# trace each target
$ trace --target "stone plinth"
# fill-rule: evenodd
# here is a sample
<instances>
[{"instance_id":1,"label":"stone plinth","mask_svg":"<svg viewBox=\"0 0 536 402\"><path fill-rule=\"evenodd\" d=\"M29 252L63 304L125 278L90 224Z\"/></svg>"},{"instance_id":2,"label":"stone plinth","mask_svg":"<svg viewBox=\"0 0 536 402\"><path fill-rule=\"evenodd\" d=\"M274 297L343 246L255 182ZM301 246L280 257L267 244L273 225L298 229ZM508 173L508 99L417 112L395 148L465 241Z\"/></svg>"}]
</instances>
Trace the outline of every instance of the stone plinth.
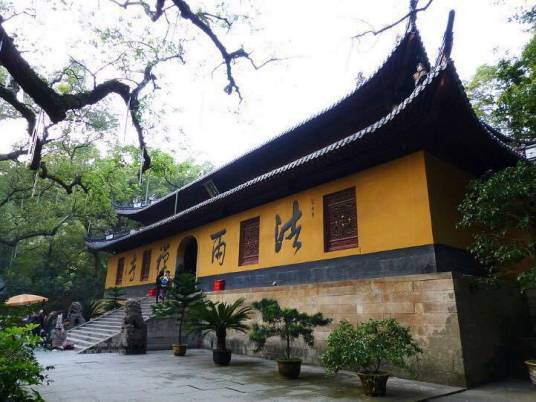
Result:
<instances>
[{"instance_id":1,"label":"stone plinth","mask_svg":"<svg viewBox=\"0 0 536 402\"><path fill-rule=\"evenodd\" d=\"M244 298L248 304L263 298L277 299L281 306L293 307L308 313L321 312L334 321L330 326L319 328L315 331L315 349L310 349L296 343L294 352L306 362L317 364L329 333L339 321L344 319L354 324L371 319L395 318L403 325L407 326L425 351L415 363L417 379L452 385L473 385L491 380L500 373L501 364L506 364L504 352L508 350L508 341L520 330L518 324L522 305L518 290L510 283L501 283L498 289L489 290L477 289L470 278L454 277L450 272L348 281L234 290L208 293L210 300L231 302L239 298ZM253 348L247 340L247 336L231 332L228 336L228 344L236 353L253 354ZM275 358L281 355L281 343L273 337L267 344L263 354L267 358ZM210 339L205 339L205 346L210 346ZM397 375L404 374L394 370Z\"/></svg>"}]
</instances>

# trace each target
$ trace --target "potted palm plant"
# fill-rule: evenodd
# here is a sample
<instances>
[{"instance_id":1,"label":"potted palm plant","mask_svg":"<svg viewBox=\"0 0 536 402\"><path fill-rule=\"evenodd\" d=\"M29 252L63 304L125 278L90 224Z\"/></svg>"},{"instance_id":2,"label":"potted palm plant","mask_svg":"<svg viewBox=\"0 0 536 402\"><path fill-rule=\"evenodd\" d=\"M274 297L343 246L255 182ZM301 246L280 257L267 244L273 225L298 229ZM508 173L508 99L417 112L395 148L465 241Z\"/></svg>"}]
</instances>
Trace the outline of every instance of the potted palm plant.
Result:
<instances>
[{"instance_id":1,"label":"potted palm plant","mask_svg":"<svg viewBox=\"0 0 536 402\"><path fill-rule=\"evenodd\" d=\"M191 331L199 331L204 335L211 332L215 333L217 340L217 344L216 349L213 349L213 360L215 364L224 366L228 365L231 359L231 351L227 349L226 342L227 330L233 330L245 333L249 328L245 323L252 311L252 307L244 306L244 299L241 298L230 304L223 302L216 302L208 301L198 306L192 313L190 320L189 327Z\"/></svg>"},{"instance_id":2,"label":"potted palm plant","mask_svg":"<svg viewBox=\"0 0 536 402\"><path fill-rule=\"evenodd\" d=\"M365 394L369 396L384 396L386 392L386 386L390 373L381 369L387 364L398 368L410 369L407 359L413 357L422 351L413 339L407 328L402 326L394 319L372 320L362 323L355 327L346 321L340 322L336 329L328 336L327 349L320 359L330 375L342 369L346 369L357 372L362 384Z\"/></svg>"},{"instance_id":3,"label":"potted palm plant","mask_svg":"<svg viewBox=\"0 0 536 402\"><path fill-rule=\"evenodd\" d=\"M176 317L178 325L178 343L172 345L172 349L175 356L184 356L187 349L187 345L183 343L183 329L187 320L188 316L193 309L204 302L205 296L198 286L196 277L192 274L184 271L173 279L171 287L168 287L165 298L163 302L152 306L153 312L156 318L163 318Z\"/></svg>"},{"instance_id":4,"label":"potted palm plant","mask_svg":"<svg viewBox=\"0 0 536 402\"><path fill-rule=\"evenodd\" d=\"M269 337L278 336L285 342L285 355L277 360L280 375L287 378L297 378L301 370L301 359L292 357L291 352L292 343L301 336L306 344L312 348L314 341L313 331L315 327L328 325L332 320L326 319L319 313L312 315L298 312L296 309L285 308L281 308L276 300L270 299L265 299L253 303L253 307L261 312L263 324L254 324L250 333L249 338L256 346L255 352L261 351Z\"/></svg>"}]
</instances>

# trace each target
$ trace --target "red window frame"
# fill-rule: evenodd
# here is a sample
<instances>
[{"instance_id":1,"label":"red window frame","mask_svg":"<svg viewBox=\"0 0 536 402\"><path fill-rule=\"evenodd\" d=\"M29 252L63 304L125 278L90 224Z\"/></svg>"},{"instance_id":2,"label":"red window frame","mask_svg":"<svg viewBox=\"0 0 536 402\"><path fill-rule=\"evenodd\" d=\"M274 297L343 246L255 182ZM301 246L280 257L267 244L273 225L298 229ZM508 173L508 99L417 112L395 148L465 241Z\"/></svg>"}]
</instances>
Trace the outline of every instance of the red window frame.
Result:
<instances>
[{"instance_id":1,"label":"red window frame","mask_svg":"<svg viewBox=\"0 0 536 402\"><path fill-rule=\"evenodd\" d=\"M122 284L124 272L125 264L125 259L124 257L120 257L118 261L116 273L115 284L116 286Z\"/></svg>"},{"instance_id":2,"label":"red window frame","mask_svg":"<svg viewBox=\"0 0 536 402\"><path fill-rule=\"evenodd\" d=\"M358 246L357 208L356 199L356 189L353 187L329 194L323 196L324 220L324 251L326 252L354 248Z\"/></svg>"},{"instance_id":3,"label":"red window frame","mask_svg":"<svg viewBox=\"0 0 536 402\"><path fill-rule=\"evenodd\" d=\"M239 266L257 264L259 261L259 248L260 216L240 222L239 259Z\"/></svg>"},{"instance_id":4,"label":"red window frame","mask_svg":"<svg viewBox=\"0 0 536 402\"><path fill-rule=\"evenodd\" d=\"M151 257L152 251L150 250L146 250L143 252L142 267L140 277L140 281L147 281L149 278L150 271L151 265Z\"/></svg>"}]
</instances>

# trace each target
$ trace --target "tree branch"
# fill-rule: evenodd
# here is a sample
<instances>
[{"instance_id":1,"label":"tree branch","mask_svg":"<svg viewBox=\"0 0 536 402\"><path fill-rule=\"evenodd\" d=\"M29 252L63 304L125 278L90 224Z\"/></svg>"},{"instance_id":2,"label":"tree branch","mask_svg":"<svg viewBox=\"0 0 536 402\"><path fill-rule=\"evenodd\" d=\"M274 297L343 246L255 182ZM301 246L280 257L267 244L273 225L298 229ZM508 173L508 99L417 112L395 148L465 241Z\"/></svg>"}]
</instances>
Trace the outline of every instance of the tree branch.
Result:
<instances>
[{"instance_id":1,"label":"tree branch","mask_svg":"<svg viewBox=\"0 0 536 402\"><path fill-rule=\"evenodd\" d=\"M150 158L147 151L138 112L139 104L138 97L141 90L146 86L148 82L155 79L151 72L154 62L148 65L145 71L144 78L140 84L133 90L127 85L118 80L109 80L97 85L90 91L84 91L77 94L58 94L34 71L13 44L13 40L8 36L1 23L2 18L0 15L0 38L3 44L0 50L0 64L4 65L13 78L28 95L43 109L53 123L57 123L66 119L67 111L81 109L87 106L95 104L111 94L118 94L128 106L132 120L138 134L139 141L144 157L143 172L150 168ZM27 119L32 117L29 113L29 109L16 100L15 96L4 90L2 98L9 98L8 102L14 106ZM35 126L35 114L31 123ZM33 167L38 168L39 164L34 162Z\"/></svg>"},{"instance_id":2,"label":"tree branch","mask_svg":"<svg viewBox=\"0 0 536 402\"><path fill-rule=\"evenodd\" d=\"M55 236L58 231L61 227L71 216L70 214L64 218L56 225L50 230L37 230L31 231L21 235L15 237L11 239L4 239L0 238L0 244L3 244L7 246L14 247L21 241L36 237L50 237Z\"/></svg>"},{"instance_id":3,"label":"tree branch","mask_svg":"<svg viewBox=\"0 0 536 402\"><path fill-rule=\"evenodd\" d=\"M242 48L241 48L232 52L229 52L208 24L196 14L192 12L188 3L182 0L172 0L173 2L178 8L181 14L181 17L189 20L203 32L207 35L219 51L223 59L226 69L228 84L224 89L227 94L232 94L233 91L236 92L240 99L242 99L241 93L232 73L232 62L239 58L246 58L250 55Z\"/></svg>"},{"instance_id":4,"label":"tree branch","mask_svg":"<svg viewBox=\"0 0 536 402\"><path fill-rule=\"evenodd\" d=\"M7 88L0 85L0 98L4 100L23 116L27 121L28 125L27 130L30 136L34 129L36 122L36 118L35 114L31 108L27 105L19 101L18 100L15 93Z\"/></svg>"},{"instance_id":5,"label":"tree branch","mask_svg":"<svg viewBox=\"0 0 536 402\"><path fill-rule=\"evenodd\" d=\"M416 7L411 9L407 14L390 24L389 24L378 30L368 30L358 34L352 37L352 39L358 39L369 34L371 34L375 36L380 34L398 25L406 20L415 18L416 14L420 12L425 11L432 4L433 0L429 0L423 7L418 8ZM414 4L418 4L418 1L415 1Z\"/></svg>"},{"instance_id":6,"label":"tree branch","mask_svg":"<svg viewBox=\"0 0 536 402\"><path fill-rule=\"evenodd\" d=\"M89 188L82 183L82 178L79 174L75 176L71 183L67 183L60 178L54 175L49 173L48 169L46 166L45 162L41 162L40 167L41 171L39 173L39 177L43 179L48 179L54 182L59 185L65 190L67 194L72 194L75 187L78 186L87 194L89 192Z\"/></svg>"},{"instance_id":7,"label":"tree branch","mask_svg":"<svg viewBox=\"0 0 536 402\"><path fill-rule=\"evenodd\" d=\"M15 194L27 191L32 190L32 187L18 188L15 187L8 191L4 198L0 201L0 208L2 207L10 201Z\"/></svg>"}]
</instances>

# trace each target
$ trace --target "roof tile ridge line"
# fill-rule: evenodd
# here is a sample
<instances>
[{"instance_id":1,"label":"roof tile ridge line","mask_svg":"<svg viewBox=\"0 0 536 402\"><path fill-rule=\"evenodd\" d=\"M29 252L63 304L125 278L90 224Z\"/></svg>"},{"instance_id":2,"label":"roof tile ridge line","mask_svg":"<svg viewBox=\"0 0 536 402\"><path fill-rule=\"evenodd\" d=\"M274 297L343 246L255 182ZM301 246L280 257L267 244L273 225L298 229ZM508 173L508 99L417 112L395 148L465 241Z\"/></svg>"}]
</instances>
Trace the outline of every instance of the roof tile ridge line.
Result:
<instances>
[{"instance_id":1,"label":"roof tile ridge line","mask_svg":"<svg viewBox=\"0 0 536 402\"><path fill-rule=\"evenodd\" d=\"M415 30L410 32L412 32L415 33L418 41L418 43L420 46L425 58L425 61L428 65L429 69L431 69L431 63L425 47L419 30L417 29L419 28L415 28Z\"/></svg>"},{"instance_id":2,"label":"roof tile ridge line","mask_svg":"<svg viewBox=\"0 0 536 402\"><path fill-rule=\"evenodd\" d=\"M261 148L275 140L291 132L300 126L305 124L332 109L354 94L370 82L380 71L384 69L390 59L399 49L403 41L411 34L416 32L419 39L419 44L423 51L427 60L429 59L417 29L416 31L408 31L404 36L399 39L389 54L378 68L364 81L358 86L349 91L345 95L326 107L279 133L260 144L251 148L240 155L225 163L212 171L207 173L182 187L171 192L148 205L136 210L141 211L149 208L155 205L179 192L207 179L215 173L222 170L242 158L250 154L254 151Z\"/></svg>"},{"instance_id":3,"label":"roof tile ridge line","mask_svg":"<svg viewBox=\"0 0 536 402\"><path fill-rule=\"evenodd\" d=\"M449 59L450 60L446 63L454 75L458 89L461 93L465 103L466 107L468 107L471 115L475 122L483 128L486 133L492 140L515 156L520 158L526 159L525 156L519 153L497 137L487 126L487 123L484 123L476 114L466 92L460 77L459 76L455 67L453 60ZM492 128L500 134L504 135L494 128Z\"/></svg>"},{"instance_id":4,"label":"roof tile ridge line","mask_svg":"<svg viewBox=\"0 0 536 402\"><path fill-rule=\"evenodd\" d=\"M277 175L293 167L306 163L320 155L345 146L354 141L361 138L366 134L372 134L380 128L384 126L403 110L407 108L439 75L443 71L447 69L447 63L434 67L423 82L415 88L408 97L394 108L391 112L372 124L342 139L282 166L260 175L228 190L225 192L201 202L187 209L149 225L141 228L134 232L122 237L105 242L110 245L131 237L177 219L193 211L205 206L234 193L266 179ZM99 241L89 243L94 244Z\"/></svg>"}]
</instances>

